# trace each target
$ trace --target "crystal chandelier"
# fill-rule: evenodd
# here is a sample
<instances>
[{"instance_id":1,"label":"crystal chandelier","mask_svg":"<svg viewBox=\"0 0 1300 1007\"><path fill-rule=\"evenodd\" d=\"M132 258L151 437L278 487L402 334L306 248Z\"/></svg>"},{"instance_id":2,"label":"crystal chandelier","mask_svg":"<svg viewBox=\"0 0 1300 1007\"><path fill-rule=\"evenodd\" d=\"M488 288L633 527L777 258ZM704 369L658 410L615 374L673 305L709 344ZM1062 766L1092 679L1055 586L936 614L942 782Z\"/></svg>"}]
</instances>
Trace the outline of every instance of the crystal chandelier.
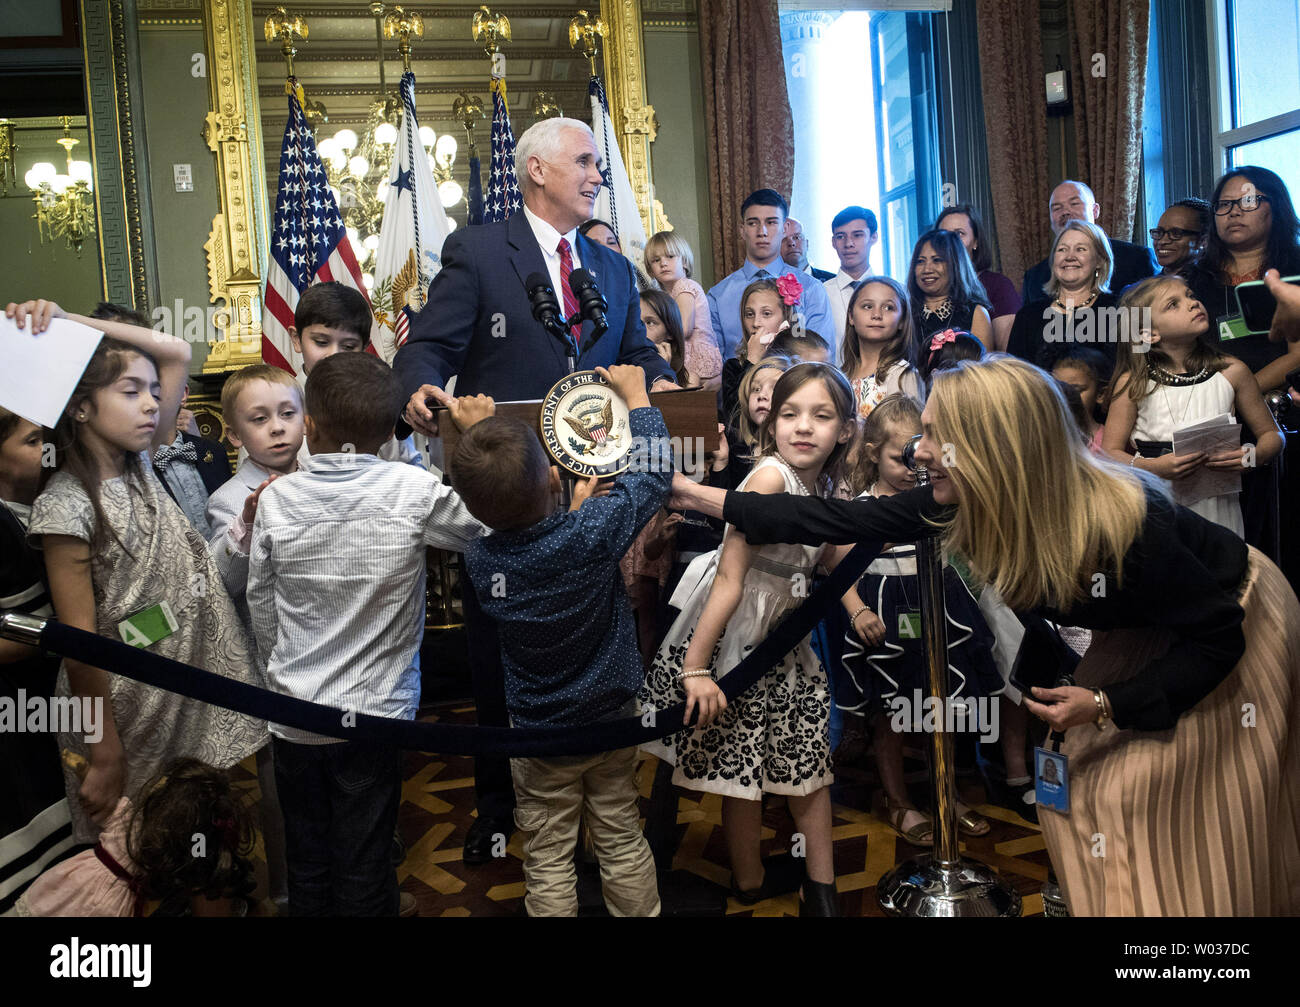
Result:
<instances>
[{"instance_id":1,"label":"crystal chandelier","mask_svg":"<svg viewBox=\"0 0 1300 1007\"><path fill-rule=\"evenodd\" d=\"M57 141L65 150L67 171L60 174L53 163L37 162L23 177L31 193L37 211L32 217L36 221L41 245L62 238L80 256L85 239L95 233L95 210L93 200L93 170L91 162L73 159L73 149L80 141L71 136L71 116L62 116L61 120L65 134Z\"/></svg>"},{"instance_id":2,"label":"crystal chandelier","mask_svg":"<svg viewBox=\"0 0 1300 1007\"><path fill-rule=\"evenodd\" d=\"M384 4L372 3L370 9L376 20L380 83L378 98L372 104L362 133L346 128L319 142L317 149L327 170L348 234L368 285L372 274L389 185L388 179L397 141L400 106L396 97L387 93L382 38L402 36L403 62L409 62L409 35L422 36L423 30L417 15L407 15L400 7L389 8L386 20ZM445 209L458 204L464 194L461 186L453 179L453 167L458 150L457 140L449 134L438 137L430 126L421 126L418 134ZM448 226L456 226L449 216Z\"/></svg>"}]
</instances>

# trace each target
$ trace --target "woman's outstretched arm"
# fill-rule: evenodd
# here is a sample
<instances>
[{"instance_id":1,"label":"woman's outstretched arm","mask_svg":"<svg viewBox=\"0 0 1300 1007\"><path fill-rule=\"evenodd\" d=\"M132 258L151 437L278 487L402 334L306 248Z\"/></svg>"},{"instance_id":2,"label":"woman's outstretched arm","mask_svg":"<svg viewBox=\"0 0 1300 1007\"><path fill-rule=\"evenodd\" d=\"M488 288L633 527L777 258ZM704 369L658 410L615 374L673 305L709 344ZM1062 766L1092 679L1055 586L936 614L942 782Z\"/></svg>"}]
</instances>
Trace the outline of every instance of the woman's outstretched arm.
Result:
<instances>
[{"instance_id":1,"label":"woman's outstretched arm","mask_svg":"<svg viewBox=\"0 0 1300 1007\"><path fill-rule=\"evenodd\" d=\"M942 520L950 510L934 502L932 488L924 487L886 497L857 500L826 500L782 494L762 494L731 492L695 484L681 475L674 478L671 507L698 510L737 526L751 544L789 543L813 545L855 543L861 541L910 542L934 530L927 520Z\"/></svg>"}]
</instances>

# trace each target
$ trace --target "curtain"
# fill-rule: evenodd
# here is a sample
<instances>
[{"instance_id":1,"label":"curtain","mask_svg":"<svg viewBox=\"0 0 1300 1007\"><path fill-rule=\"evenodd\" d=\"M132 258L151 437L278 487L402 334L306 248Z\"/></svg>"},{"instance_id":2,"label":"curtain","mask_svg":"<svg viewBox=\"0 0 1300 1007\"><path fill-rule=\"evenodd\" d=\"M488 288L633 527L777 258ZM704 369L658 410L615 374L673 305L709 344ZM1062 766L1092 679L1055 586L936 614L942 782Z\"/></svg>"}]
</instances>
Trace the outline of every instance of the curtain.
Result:
<instances>
[{"instance_id":1,"label":"curtain","mask_svg":"<svg viewBox=\"0 0 1300 1007\"><path fill-rule=\"evenodd\" d=\"M1018 286L1026 269L1041 260L1048 231L1047 212L1049 197L1047 141L1047 119L1038 0L977 0L979 57L988 152L990 182L1002 272Z\"/></svg>"},{"instance_id":2,"label":"curtain","mask_svg":"<svg viewBox=\"0 0 1300 1007\"><path fill-rule=\"evenodd\" d=\"M1078 177L1090 185L1101 208L1099 223L1110 237L1132 240L1142 168L1142 128L1149 29L1149 4L1130 0L1072 0L1071 42Z\"/></svg>"},{"instance_id":3,"label":"curtain","mask_svg":"<svg viewBox=\"0 0 1300 1007\"><path fill-rule=\"evenodd\" d=\"M740 204L753 189L768 187L790 199L794 173L794 130L786 85L777 0L699 0L699 31L708 146L709 183L713 210L711 228L716 280L740 267L744 254L740 239Z\"/></svg>"}]
</instances>

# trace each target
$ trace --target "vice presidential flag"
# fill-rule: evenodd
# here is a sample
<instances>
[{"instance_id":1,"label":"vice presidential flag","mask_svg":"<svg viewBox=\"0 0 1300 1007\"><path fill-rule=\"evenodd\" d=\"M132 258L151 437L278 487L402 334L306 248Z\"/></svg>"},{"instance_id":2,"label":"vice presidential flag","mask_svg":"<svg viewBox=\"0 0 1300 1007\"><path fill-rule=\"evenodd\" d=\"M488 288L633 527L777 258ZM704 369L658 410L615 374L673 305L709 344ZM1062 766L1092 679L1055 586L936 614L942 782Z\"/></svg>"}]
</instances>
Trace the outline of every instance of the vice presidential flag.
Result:
<instances>
[{"instance_id":1,"label":"vice presidential flag","mask_svg":"<svg viewBox=\"0 0 1300 1007\"><path fill-rule=\"evenodd\" d=\"M605 180L598 192L593 213L594 217L607 221L617 234L624 253L638 263L643 263L647 237L622 156L618 147L602 80L597 74L590 77L589 88L592 110L592 126L598 150L603 158Z\"/></svg>"},{"instance_id":2,"label":"vice presidential flag","mask_svg":"<svg viewBox=\"0 0 1300 1007\"><path fill-rule=\"evenodd\" d=\"M362 275L349 241L309 126L302 109L303 90L294 83L289 94L289 117L284 133L264 304L262 352L263 362L282 368L302 381L301 356L292 349L288 330L293 326L294 311L302 293L312 282L337 281L353 287L366 296Z\"/></svg>"},{"instance_id":3,"label":"vice presidential flag","mask_svg":"<svg viewBox=\"0 0 1300 1007\"><path fill-rule=\"evenodd\" d=\"M402 117L395 144L374 273L372 343L381 358L390 363L398 350L406 341L412 316L423 308L430 281L440 267L440 253L448 231L447 217L420 139L415 106L415 76L408 70L401 78Z\"/></svg>"}]
</instances>

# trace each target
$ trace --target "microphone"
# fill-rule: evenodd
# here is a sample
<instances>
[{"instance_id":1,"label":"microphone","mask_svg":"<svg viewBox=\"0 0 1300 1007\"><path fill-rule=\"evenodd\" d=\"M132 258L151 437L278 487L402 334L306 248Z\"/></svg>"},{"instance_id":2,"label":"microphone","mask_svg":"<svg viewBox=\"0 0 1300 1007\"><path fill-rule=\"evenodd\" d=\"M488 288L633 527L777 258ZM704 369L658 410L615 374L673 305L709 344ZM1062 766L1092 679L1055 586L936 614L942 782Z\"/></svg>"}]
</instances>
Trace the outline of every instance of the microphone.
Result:
<instances>
[{"instance_id":1,"label":"microphone","mask_svg":"<svg viewBox=\"0 0 1300 1007\"><path fill-rule=\"evenodd\" d=\"M565 330L564 319L554 290L551 286L547 277L543 274L534 272L528 276L525 283L533 317L549 332L571 347L572 343Z\"/></svg>"},{"instance_id":2,"label":"microphone","mask_svg":"<svg viewBox=\"0 0 1300 1007\"><path fill-rule=\"evenodd\" d=\"M902 452L902 460L904 465L916 474L916 486L925 486L929 484L929 475L926 467L917 463L915 456L916 450L922 435L918 434L909 439Z\"/></svg>"},{"instance_id":3,"label":"microphone","mask_svg":"<svg viewBox=\"0 0 1300 1007\"><path fill-rule=\"evenodd\" d=\"M591 321L594 327L591 337L592 342L605 333L609 327L605 315L608 305L606 300L597 287L594 277L585 268L572 271L569 277L569 285L579 303L579 310L582 317Z\"/></svg>"}]
</instances>

